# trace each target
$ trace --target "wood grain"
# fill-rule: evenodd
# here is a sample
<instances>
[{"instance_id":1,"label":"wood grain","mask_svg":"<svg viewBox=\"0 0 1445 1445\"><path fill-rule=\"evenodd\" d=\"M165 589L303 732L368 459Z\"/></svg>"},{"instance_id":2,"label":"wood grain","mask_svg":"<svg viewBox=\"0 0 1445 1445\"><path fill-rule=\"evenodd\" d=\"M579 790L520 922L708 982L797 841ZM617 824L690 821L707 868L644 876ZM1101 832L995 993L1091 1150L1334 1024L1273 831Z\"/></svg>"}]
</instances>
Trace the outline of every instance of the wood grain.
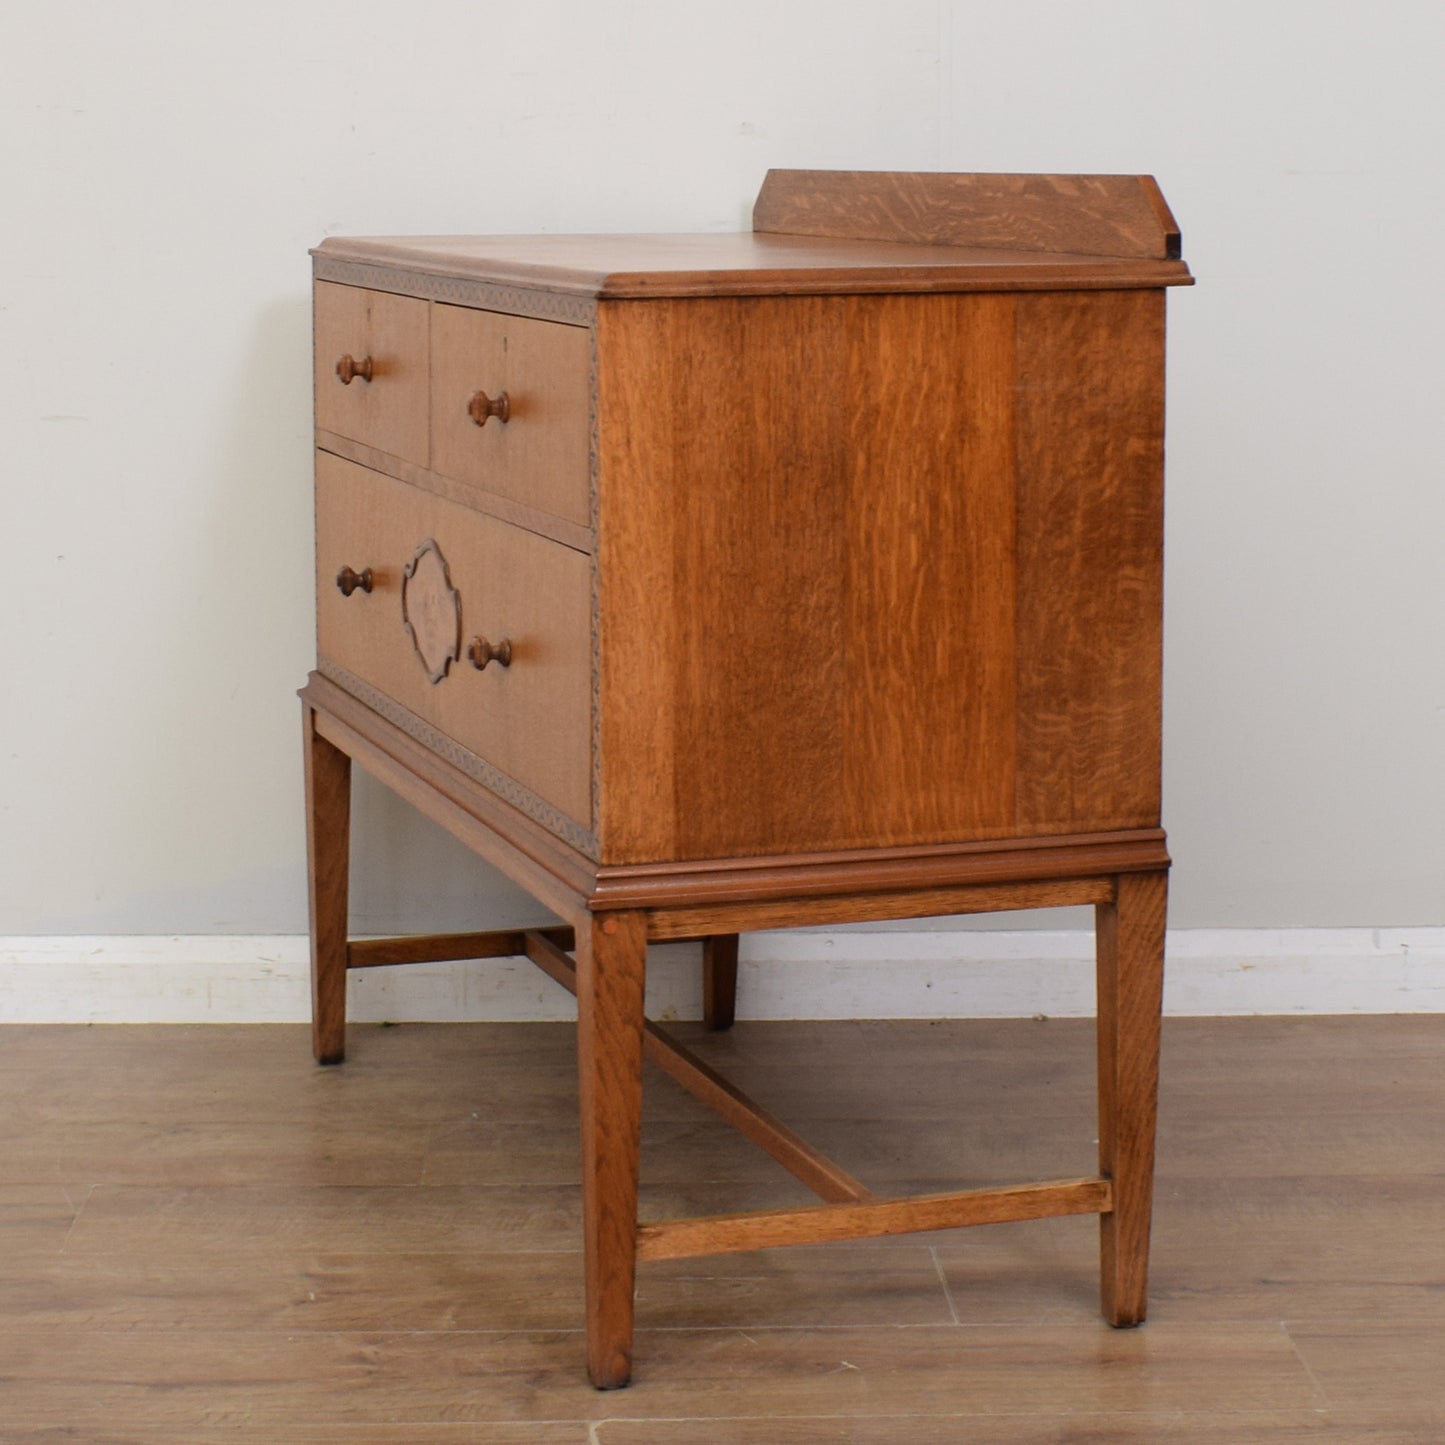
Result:
<instances>
[{"instance_id":1,"label":"wood grain","mask_svg":"<svg viewBox=\"0 0 1445 1445\"><path fill-rule=\"evenodd\" d=\"M725 903L653 909L649 916L649 937L655 941L705 936L715 929L731 928L744 931L956 915L1101 903L1113 895L1113 882L1105 877L1031 884L1014 884L839 895L788 902Z\"/></svg>"},{"instance_id":2,"label":"wood grain","mask_svg":"<svg viewBox=\"0 0 1445 1445\"><path fill-rule=\"evenodd\" d=\"M1154 1170L1167 888L1166 873L1121 876L1115 902L1097 907L1098 963L1098 1071L1100 1172L1113 1183L1113 1209L1101 1217L1102 1312L1112 1325L1135 1326L1145 1318Z\"/></svg>"},{"instance_id":3,"label":"wood grain","mask_svg":"<svg viewBox=\"0 0 1445 1445\"><path fill-rule=\"evenodd\" d=\"M589 526L589 401L590 336L586 328L442 304L433 307L431 330L431 428L434 469L447 477L584 526ZM468 401L477 390L509 396L510 419L477 427L468 413Z\"/></svg>"},{"instance_id":4,"label":"wood grain","mask_svg":"<svg viewBox=\"0 0 1445 1445\"><path fill-rule=\"evenodd\" d=\"M1181 255L1179 232L1152 177L1117 175L1035 175L769 170L752 211L754 231L816 236L1166 260Z\"/></svg>"},{"instance_id":5,"label":"wood grain","mask_svg":"<svg viewBox=\"0 0 1445 1445\"><path fill-rule=\"evenodd\" d=\"M579 1085L588 1373L598 1389L618 1388L630 1382L632 1364L638 1173L641 1121L646 931L643 915L636 912L609 914L578 930L576 962Z\"/></svg>"},{"instance_id":6,"label":"wood grain","mask_svg":"<svg viewBox=\"0 0 1445 1445\"><path fill-rule=\"evenodd\" d=\"M852 840L884 844L994 836L1014 831L1015 598L1014 376L1015 299L1007 296L916 298L905 317L897 302L851 307L846 322L850 346L845 388L856 400L838 420L846 437L844 536L843 683L837 701L843 716L843 763L837 787L816 779L840 809L833 830L845 847ZM832 477L819 476L815 486L836 486ZM857 832L843 839L845 819Z\"/></svg>"},{"instance_id":7,"label":"wood grain","mask_svg":"<svg viewBox=\"0 0 1445 1445\"><path fill-rule=\"evenodd\" d=\"M1020 298L1017 384L1018 516L1017 611L1017 816L1020 833L1153 827L1159 818L1163 499L1163 295L1117 293L1090 297Z\"/></svg>"},{"instance_id":8,"label":"wood grain","mask_svg":"<svg viewBox=\"0 0 1445 1445\"><path fill-rule=\"evenodd\" d=\"M1157 824L1162 471L1162 304L1158 295L1124 292L1060 297L933 296L723 300L598 307L603 864L1115 830Z\"/></svg>"},{"instance_id":9,"label":"wood grain","mask_svg":"<svg viewBox=\"0 0 1445 1445\"><path fill-rule=\"evenodd\" d=\"M805 905L829 895L904 894L913 891L1033 882L1062 884L1076 879L1106 877L1118 872L1155 870L1170 864L1162 829L1143 829L1114 834L1074 835L983 843L795 854L754 859L740 858L597 869L592 901L595 907L701 908L725 903L782 902L792 898Z\"/></svg>"},{"instance_id":10,"label":"wood grain","mask_svg":"<svg viewBox=\"0 0 1445 1445\"><path fill-rule=\"evenodd\" d=\"M897 1199L823 1205L797 1210L781 1210L644 1224L638 1232L638 1258L645 1260L687 1257L786 1245L880 1236L1104 1211L1110 1208L1111 1189L1108 1181L1093 1178Z\"/></svg>"},{"instance_id":11,"label":"wood grain","mask_svg":"<svg viewBox=\"0 0 1445 1445\"><path fill-rule=\"evenodd\" d=\"M348 927L351 758L317 732L313 708L303 705L303 742L311 961L313 1053L319 1064L338 1064L345 1054Z\"/></svg>"},{"instance_id":12,"label":"wood grain","mask_svg":"<svg viewBox=\"0 0 1445 1445\"><path fill-rule=\"evenodd\" d=\"M1141 1330L1112 1332L1093 1316L1097 1252L1089 1219L1005 1224L944 1237L813 1246L642 1266L638 1278L638 1386L622 1400L588 1390L580 1365L575 1143L564 1190L460 1188L446 1175L431 1207L409 1202L432 1186L355 1187L327 1163L336 1148L355 1161L407 1138L436 1155L460 1128L565 1130L576 1081L569 1025L355 1026L345 1070L311 1067L304 1026L7 1027L0 1068L10 1104L0 1122L6 1250L0 1266L6 1444L183 1445L586 1440L589 1428L603 1445L728 1441L758 1445L934 1445L954 1440L1433 1442L1445 1413L1445 1381L1436 1365L1445 1333L1445 1226L1439 1188L1445 1018L1416 1016L1166 1019L1151 1318ZM943 1111L991 1130L990 1165L1089 1097L1094 1032L1086 1020L754 1023L688 1040L721 1068L795 1081L785 1107L835 1108L840 1138L867 1099L881 1152L868 1156L900 1178L937 1157ZM236 1133L242 1157L182 1208L173 1187L200 1129L219 1164L227 1126L250 1118L275 1133ZM695 1139L671 1178L700 1177L707 1144L694 1107L684 1122L667 1109L644 1123L645 1152L664 1173L676 1140ZM96 1189L9 1183L23 1159L65 1168L83 1151ZM488 1238L494 1200L500 1207L502 1249ZM138 1124L169 1148L136 1148ZM966 1132L942 1143L963 1158ZM253 1163L271 1187L246 1182Z\"/></svg>"},{"instance_id":13,"label":"wood grain","mask_svg":"<svg viewBox=\"0 0 1445 1445\"><path fill-rule=\"evenodd\" d=\"M466 236L327 239L314 251L316 275L450 300L459 287L480 287L488 309L507 310L492 293L509 287L533 305L539 299L585 305L591 298L647 300L724 296L907 294L954 292L1144 288L1193 284L1183 261L1093 256L1002 248L933 245L756 233L710 234L575 236Z\"/></svg>"},{"instance_id":14,"label":"wood grain","mask_svg":"<svg viewBox=\"0 0 1445 1445\"><path fill-rule=\"evenodd\" d=\"M356 940L348 946L347 968L405 965L437 961L498 957L521 956L525 953L525 929ZM543 928L542 933L566 950L574 947L573 930Z\"/></svg>"},{"instance_id":15,"label":"wood grain","mask_svg":"<svg viewBox=\"0 0 1445 1445\"><path fill-rule=\"evenodd\" d=\"M429 304L419 299L319 281L314 288L314 393L317 426L426 467L429 460L429 436L427 415ZM339 357L372 358L372 380L341 384L335 370Z\"/></svg>"}]
</instances>

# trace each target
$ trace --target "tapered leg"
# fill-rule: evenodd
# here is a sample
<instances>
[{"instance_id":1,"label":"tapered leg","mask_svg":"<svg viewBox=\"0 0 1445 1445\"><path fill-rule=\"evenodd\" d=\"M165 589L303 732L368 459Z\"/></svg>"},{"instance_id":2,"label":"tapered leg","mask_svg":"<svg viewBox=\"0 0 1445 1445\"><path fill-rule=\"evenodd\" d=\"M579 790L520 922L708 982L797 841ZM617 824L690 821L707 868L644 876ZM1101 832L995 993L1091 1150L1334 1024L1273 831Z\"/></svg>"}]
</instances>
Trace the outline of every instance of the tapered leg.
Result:
<instances>
[{"instance_id":1,"label":"tapered leg","mask_svg":"<svg viewBox=\"0 0 1445 1445\"><path fill-rule=\"evenodd\" d=\"M1098 1069L1100 1170L1113 1184L1113 1212L1101 1215L1101 1299L1103 1316L1115 1327L1133 1326L1145 1319L1154 1166L1167 888L1166 872L1119 875L1116 902L1097 907Z\"/></svg>"},{"instance_id":2,"label":"tapered leg","mask_svg":"<svg viewBox=\"0 0 1445 1445\"><path fill-rule=\"evenodd\" d=\"M703 939L703 979L704 1021L707 1028L714 1030L727 1030L735 1021L738 960L738 934L719 934Z\"/></svg>"},{"instance_id":3,"label":"tapered leg","mask_svg":"<svg viewBox=\"0 0 1445 1445\"><path fill-rule=\"evenodd\" d=\"M345 1053L350 797L351 759L315 731L313 710L304 707L305 741L305 774L314 1054L319 1064L341 1063Z\"/></svg>"},{"instance_id":4,"label":"tapered leg","mask_svg":"<svg viewBox=\"0 0 1445 1445\"><path fill-rule=\"evenodd\" d=\"M631 1376L642 1089L643 1018L646 948L645 916L638 911L605 914L576 930L579 1065L588 1370L599 1390L626 1386Z\"/></svg>"}]
</instances>

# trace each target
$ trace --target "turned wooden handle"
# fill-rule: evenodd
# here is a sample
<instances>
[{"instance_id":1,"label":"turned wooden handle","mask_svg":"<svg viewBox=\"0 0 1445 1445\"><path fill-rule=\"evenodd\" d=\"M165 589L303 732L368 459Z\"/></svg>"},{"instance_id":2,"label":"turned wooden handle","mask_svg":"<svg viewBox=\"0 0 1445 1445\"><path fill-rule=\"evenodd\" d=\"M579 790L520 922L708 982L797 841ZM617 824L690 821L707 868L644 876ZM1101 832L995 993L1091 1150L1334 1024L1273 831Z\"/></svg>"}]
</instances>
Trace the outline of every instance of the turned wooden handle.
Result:
<instances>
[{"instance_id":1,"label":"turned wooden handle","mask_svg":"<svg viewBox=\"0 0 1445 1445\"><path fill-rule=\"evenodd\" d=\"M489 398L485 392L479 390L469 399L468 412L477 427L484 426L489 418L495 417L504 424L509 420L510 410L510 400L506 391L502 391L495 399Z\"/></svg>"},{"instance_id":2,"label":"turned wooden handle","mask_svg":"<svg viewBox=\"0 0 1445 1445\"><path fill-rule=\"evenodd\" d=\"M478 670L483 670L490 662L495 661L503 667L509 667L512 661L512 645L510 639L504 639L495 645L482 637L474 637L468 647L467 656Z\"/></svg>"},{"instance_id":3,"label":"turned wooden handle","mask_svg":"<svg viewBox=\"0 0 1445 1445\"><path fill-rule=\"evenodd\" d=\"M349 597L358 589L367 594L372 593L374 580L372 569L368 567L358 573L348 565L342 567L336 578L336 585L343 595Z\"/></svg>"},{"instance_id":4,"label":"turned wooden handle","mask_svg":"<svg viewBox=\"0 0 1445 1445\"><path fill-rule=\"evenodd\" d=\"M348 354L342 356L335 366L336 374L342 383L347 386L356 378L370 382L373 376L373 361L369 355L357 362Z\"/></svg>"}]
</instances>

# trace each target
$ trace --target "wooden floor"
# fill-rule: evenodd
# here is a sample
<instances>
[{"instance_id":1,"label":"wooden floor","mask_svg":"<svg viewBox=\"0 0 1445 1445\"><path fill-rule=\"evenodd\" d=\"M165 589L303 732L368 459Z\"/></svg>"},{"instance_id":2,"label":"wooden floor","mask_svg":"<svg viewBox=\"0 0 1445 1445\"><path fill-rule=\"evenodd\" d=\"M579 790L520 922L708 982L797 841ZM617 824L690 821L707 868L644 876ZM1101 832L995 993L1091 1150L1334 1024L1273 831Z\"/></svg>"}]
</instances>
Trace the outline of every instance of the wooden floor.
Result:
<instances>
[{"instance_id":1,"label":"wooden floor","mask_svg":"<svg viewBox=\"0 0 1445 1445\"><path fill-rule=\"evenodd\" d=\"M1097 1223L1087 1217L642 1267L636 1383L624 1393L596 1394L583 1377L572 1030L555 1025L358 1027L345 1067L313 1067L302 1029L278 1027L4 1028L0 1041L0 1443L68 1440L95 1445L414 1445L789 1445L1047 1441L1445 1441L1445 1016L1173 1021L1167 1023L1152 1319L1139 1331L1113 1332L1095 1314ZM1075 1021L747 1024L697 1044L707 1057L865 1181L898 1190L1085 1174L1093 1168L1092 1025ZM793 1181L656 1074L649 1074L644 1206L652 1216L801 1202Z\"/></svg>"}]
</instances>

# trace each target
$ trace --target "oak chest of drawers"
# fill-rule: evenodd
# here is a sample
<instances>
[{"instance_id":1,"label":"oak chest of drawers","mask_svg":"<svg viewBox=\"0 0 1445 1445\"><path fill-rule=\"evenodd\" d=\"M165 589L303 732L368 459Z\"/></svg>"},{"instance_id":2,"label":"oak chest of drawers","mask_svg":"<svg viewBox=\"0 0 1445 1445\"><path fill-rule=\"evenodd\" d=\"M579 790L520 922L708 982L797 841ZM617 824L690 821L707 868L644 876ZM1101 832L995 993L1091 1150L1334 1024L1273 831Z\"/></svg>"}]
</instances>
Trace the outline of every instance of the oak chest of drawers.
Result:
<instances>
[{"instance_id":1,"label":"oak chest of drawers","mask_svg":"<svg viewBox=\"0 0 1445 1445\"><path fill-rule=\"evenodd\" d=\"M927 176L770 172L746 235L329 240L315 252L318 668L305 690L317 1055L342 1057L347 967L525 952L579 996L589 1369L599 1386L629 1378L633 1272L638 1259L1069 1212L1098 1212L1104 1225L1104 1313L1118 1325L1143 1317L1166 858L1159 814L1164 288L1190 281L1166 207L1148 178ZM884 1202L724 1087L640 1013L647 941L702 938L710 1023L731 1022L738 933L749 929L1087 902L1100 910L1101 1169L1096 1178ZM347 799L352 758L447 827L567 921L564 929L352 942L346 926ZM644 1048L819 1191L819 1210L639 1224L636 1217L638 1106Z\"/></svg>"}]
</instances>

